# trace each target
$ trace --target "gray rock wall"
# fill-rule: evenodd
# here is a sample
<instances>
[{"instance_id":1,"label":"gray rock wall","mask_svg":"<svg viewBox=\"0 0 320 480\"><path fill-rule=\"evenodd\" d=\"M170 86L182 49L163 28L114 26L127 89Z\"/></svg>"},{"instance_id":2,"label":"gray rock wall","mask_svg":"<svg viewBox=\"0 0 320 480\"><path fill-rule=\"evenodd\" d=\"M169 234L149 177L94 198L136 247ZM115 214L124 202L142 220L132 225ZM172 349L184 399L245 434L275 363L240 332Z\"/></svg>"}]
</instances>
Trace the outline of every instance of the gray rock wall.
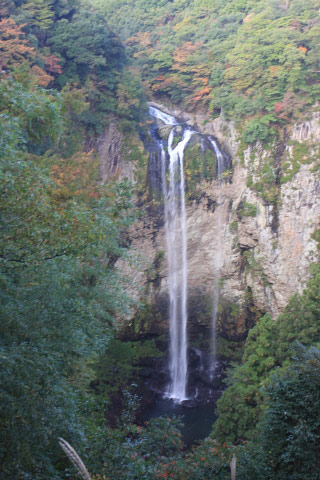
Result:
<instances>
[{"instance_id":1,"label":"gray rock wall","mask_svg":"<svg viewBox=\"0 0 320 480\"><path fill-rule=\"evenodd\" d=\"M219 118L211 121L204 115L190 115L183 112L170 110L171 113L194 125L204 133L215 135L221 143L232 155L234 165L232 183L203 182L199 187L203 193L200 199L188 201L187 208L188 252L188 289L190 301L190 321L194 323L210 323L210 305L212 301L216 274L216 255L222 255L221 279L221 302L218 329L227 336L233 337L244 335L248 327L248 294L251 312L270 312L274 318L281 313L292 295L303 290L309 277L309 265L319 260L316 241L311 237L320 224L320 193L319 166L320 114L316 112L310 115L310 119L294 125L288 133L285 143L265 150L258 144L240 152L238 137L234 125ZM143 217L131 229L132 250L141 261L133 265L122 259L118 264L122 271L134 279L129 291L135 296L155 308L156 325L151 326L157 332L167 328L166 306L167 296L167 270L165 256L166 245L161 206L154 210L145 205ZM228 312L233 311L233 319L223 313L223 305L228 305ZM274 175L274 186L265 173L266 165L268 175ZM196 305L206 305L203 311ZM200 314L206 309L205 315Z\"/></svg>"}]
</instances>

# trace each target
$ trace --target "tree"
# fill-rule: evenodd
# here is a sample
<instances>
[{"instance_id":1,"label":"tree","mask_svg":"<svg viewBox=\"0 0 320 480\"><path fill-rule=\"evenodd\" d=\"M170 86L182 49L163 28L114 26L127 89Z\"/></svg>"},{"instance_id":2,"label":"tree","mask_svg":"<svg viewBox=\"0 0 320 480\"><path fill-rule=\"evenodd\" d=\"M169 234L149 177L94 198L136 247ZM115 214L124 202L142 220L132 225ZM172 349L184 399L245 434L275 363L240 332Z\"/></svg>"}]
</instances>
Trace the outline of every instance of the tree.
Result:
<instances>
[{"instance_id":1,"label":"tree","mask_svg":"<svg viewBox=\"0 0 320 480\"><path fill-rule=\"evenodd\" d=\"M26 20L29 25L37 28L38 30L43 31L47 30L53 25L55 13L52 7L53 3L53 0L33 0L22 5L22 10L24 10L26 15Z\"/></svg>"},{"instance_id":2,"label":"tree","mask_svg":"<svg viewBox=\"0 0 320 480\"><path fill-rule=\"evenodd\" d=\"M7 79L0 83L1 140L0 147L2 160L0 174L1 196L0 274L1 292L1 391L0 420L2 435L0 449L1 470L6 478L26 479L61 478L61 456L57 448L57 437L62 435L69 438L74 445L85 445L86 421L82 414L85 395L77 385L85 383L87 372L86 362L106 347L113 327L115 316L127 308L127 299L123 292L121 279L112 266L123 251L119 235L131 220L130 187L124 184L99 186L99 169L94 169L89 155L74 160L74 164L48 153L37 155L31 152L39 145L44 149L43 141L53 146L63 127L60 98L58 94L28 87Z\"/></svg>"},{"instance_id":3,"label":"tree","mask_svg":"<svg viewBox=\"0 0 320 480\"><path fill-rule=\"evenodd\" d=\"M320 422L318 413L320 406L320 351L314 347L307 349L297 344L294 361L285 375L278 375L273 378L271 385L267 388L266 410L265 414L257 429L258 434L247 458L243 458L239 473L240 477L246 480L260 478L258 479L301 480L307 479L314 480L319 479L320 460L318 456L320 436Z\"/></svg>"},{"instance_id":4,"label":"tree","mask_svg":"<svg viewBox=\"0 0 320 480\"><path fill-rule=\"evenodd\" d=\"M19 65L23 62L27 62L30 64L36 55L35 48L30 45L29 41L25 38L25 34L21 29L26 25L17 25L14 19L10 18L5 18L0 21L0 69L13 68Z\"/></svg>"},{"instance_id":5,"label":"tree","mask_svg":"<svg viewBox=\"0 0 320 480\"><path fill-rule=\"evenodd\" d=\"M110 29L102 16L91 9L82 9L74 14L70 20L65 18L58 21L51 32L48 42L53 53L61 58L61 65L64 73L57 77L57 83L61 88L68 83L77 84L86 89L87 98L90 103L90 110L83 113L82 120L92 133L101 133L103 128L108 124L110 113L117 112L117 91L126 62L126 57L123 45L117 37Z\"/></svg>"},{"instance_id":6,"label":"tree","mask_svg":"<svg viewBox=\"0 0 320 480\"><path fill-rule=\"evenodd\" d=\"M256 425L261 418L265 408L265 388L272 382L272 376L278 369L286 371L292 361L292 346L296 340L306 346L319 345L319 320L320 270L319 265L314 265L311 270L312 275L307 288L302 295L295 294L290 300L284 312L274 322L269 314L265 315L249 333L241 365L237 366L231 373L229 381L230 386L226 389L218 403L218 410L219 416L213 431L217 439L221 441L237 441L241 439L254 438Z\"/></svg>"},{"instance_id":7,"label":"tree","mask_svg":"<svg viewBox=\"0 0 320 480\"><path fill-rule=\"evenodd\" d=\"M116 72L120 70L123 66L125 61L125 56L122 44L108 27L103 17L91 10L83 10L74 14L71 20L63 19L58 21L48 41L54 53L59 54L63 61L64 76L58 80L62 85L69 81L74 82L79 80L83 85L86 80L91 74L95 73L99 82L105 81L111 92L116 82Z\"/></svg>"}]
</instances>

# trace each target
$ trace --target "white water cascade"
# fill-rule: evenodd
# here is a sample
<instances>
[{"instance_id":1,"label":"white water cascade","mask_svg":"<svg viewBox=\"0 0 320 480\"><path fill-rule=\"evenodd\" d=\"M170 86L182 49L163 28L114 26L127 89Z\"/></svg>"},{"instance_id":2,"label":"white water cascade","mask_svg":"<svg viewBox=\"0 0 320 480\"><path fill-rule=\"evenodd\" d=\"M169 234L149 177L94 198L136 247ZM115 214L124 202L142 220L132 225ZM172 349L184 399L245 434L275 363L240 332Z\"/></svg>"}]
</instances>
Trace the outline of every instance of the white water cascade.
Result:
<instances>
[{"instance_id":1,"label":"white water cascade","mask_svg":"<svg viewBox=\"0 0 320 480\"><path fill-rule=\"evenodd\" d=\"M187 373L187 238L186 219L185 198L184 167L183 163L184 151L193 133L191 130L185 130L181 141L173 149L174 133L172 128L168 140L168 151L170 160L169 169L170 174L169 183L169 189L167 190L165 178L163 184L165 200L166 220L166 231L168 258L168 274L170 309L170 352L169 365L171 381L167 393L168 397L180 402L186 399Z\"/></svg>"},{"instance_id":2,"label":"white water cascade","mask_svg":"<svg viewBox=\"0 0 320 480\"><path fill-rule=\"evenodd\" d=\"M169 171L169 177L167 181L167 158L165 150L161 142L162 178L162 185L164 200L165 226L166 231L169 299L170 344L169 349L169 361L170 381L165 395L179 403L187 399L187 273L187 233L185 199L184 165L183 161L185 149L194 131L188 128L183 130L182 139L173 147L175 136L175 128L179 123L174 117L165 113L154 107L150 107L150 115L161 121L165 124L173 126L168 139Z\"/></svg>"},{"instance_id":3,"label":"white water cascade","mask_svg":"<svg viewBox=\"0 0 320 480\"><path fill-rule=\"evenodd\" d=\"M177 125L179 124L177 120L171 115L167 114L163 112L157 108L152 106L150 106L149 109L150 115L157 119L162 121L165 125L170 125L172 126Z\"/></svg>"},{"instance_id":4,"label":"white water cascade","mask_svg":"<svg viewBox=\"0 0 320 480\"><path fill-rule=\"evenodd\" d=\"M169 360L170 382L165 393L166 397L180 403L187 399L187 383L188 379L187 350L188 343L187 336L187 279L188 275L187 258L187 219L185 201L184 158L184 153L189 141L194 134L201 135L198 131L180 123L176 118L163 112L154 106L149 106L150 115L164 124L172 127L168 138L167 153L160 137L154 137L161 153L161 171L162 189L164 200L164 208L167 251L169 303L170 340L169 349ZM217 175L220 183L225 166L225 158L213 136L209 136L206 138L217 156ZM223 257L217 254L215 284L213 324L216 322L219 302L219 278L221 266L217 261ZM177 126L181 129L182 137L174 147L177 134ZM215 340L212 346L213 355L215 363ZM212 338L215 339L215 327L212 326ZM223 243L220 238L217 244Z\"/></svg>"},{"instance_id":5,"label":"white water cascade","mask_svg":"<svg viewBox=\"0 0 320 480\"><path fill-rule=\"evenodd\" d=\"M217 362L217 342L216 338L220 291L220 281L223 257L223 237L222 214L222 196L220 191L217 198L217 224L215 248L214 271L213 302L212 322L211 331L211 350L209 370L209 375L211 380L214 379ZM224 171L224 158L215 140L210 137L210 141L214 149L217 159L217 178L219 185L219 190L222 182L222 175Z\"/></svg>"}]
</instances>

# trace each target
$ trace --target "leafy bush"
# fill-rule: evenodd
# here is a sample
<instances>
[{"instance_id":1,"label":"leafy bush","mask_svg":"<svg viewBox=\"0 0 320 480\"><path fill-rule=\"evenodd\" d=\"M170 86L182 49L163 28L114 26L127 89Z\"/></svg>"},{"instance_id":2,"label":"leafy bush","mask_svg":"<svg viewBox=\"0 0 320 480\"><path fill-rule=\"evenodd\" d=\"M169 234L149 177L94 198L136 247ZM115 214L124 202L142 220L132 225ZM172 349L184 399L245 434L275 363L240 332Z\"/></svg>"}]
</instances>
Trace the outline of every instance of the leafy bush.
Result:
<instances>
[{"instance_id":1,"label":"leafy bush","mask_svg":"<svg viewBox=\"0 0 320 480\"><path fill-rule=\"evenodd\" d=\"M248 144L257 142L258 141L268 141L275 133L275 129L271 123L272 117L268 115L259 118L255 118L247 122L245 127L244 134L244 139Z\"/></svg>"}]
</instances>

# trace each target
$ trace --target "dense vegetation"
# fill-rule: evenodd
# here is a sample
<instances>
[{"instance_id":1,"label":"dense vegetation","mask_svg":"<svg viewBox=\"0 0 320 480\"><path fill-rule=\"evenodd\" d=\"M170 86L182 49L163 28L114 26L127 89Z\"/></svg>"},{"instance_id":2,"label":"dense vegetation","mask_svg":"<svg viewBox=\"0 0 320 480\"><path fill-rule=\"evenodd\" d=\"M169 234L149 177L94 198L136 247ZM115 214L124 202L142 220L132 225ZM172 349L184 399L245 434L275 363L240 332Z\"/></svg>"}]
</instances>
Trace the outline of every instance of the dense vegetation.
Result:
<instances>
[{"instance_id":1,"label":"dense vegetation","mask_svg":"<svg viewBox=\"0 0 320 480\"><path fill-rule=\"evenodd\" d=\"M308 289L301 295L295 295L290 301L284 312L279 317L275 323L269 314L265 315L255 327L251 329L246 343L241 365L232 370L229 381L230 385L218 403L219 417L215 425L214 434L220 440L236 441L240 439L249 439L254 437L256 424L262 416L265 408L265 390L272 381L273 373L284 374L290 364L293 353L292 347L295 341L307 346L320 346L319 341L320 335L319 312L320 272L318 264L313 269L313 277L310 281Z\"/></svg>"},{"instance_id":2,"label":"dense vegetation","mask_svg":"<svg viewBox=\"0 0 320 480\"><path fill-rule=\"evenodd\" d=\"M313 268L312 277L305 292L292 298L283 314L274 323L267 314L251 331L245 349L242 364L234 368L230 376L231 387L226 390L219 403L219 417L211 436L190 451L185 453L176 421L168 419L155 419L144 427L137 427L130 422L130 415L124 416L120 429L113 430L113 443L109 440L103 472L110 479L116 470L118 479L137 479L174 478L180 480L205 480L209 478L225 480L230 478L230 463L233 457L237 457L237 479L245 480L268 479L319 479L320 460L317 452L320 435L319 407L320 397L319 304L320 281L319 265ZM117 444L120 454L115 462L112 457ZM120 444L116 443L115 435Z\"/></svg>"},{"instance_id":3,"label":"dense vegetation","mask_svg":"<svg viewBox=\"0 0 320 480\"><path fill-rule=\"evenodd\" d=\"M126 251L120 235L132 220L131 187L127 183L101 185L99 174L99 160L93 151L88 152L84 139L90 140L89 133L105 126L116 109L117 89L123 89L125 79L130 79L124 68L125 54L121 43L97 14L78 8L75 2L39 2L8 2L1 7L0 42L2 76L0 81L1 231L0 243L1 285L1 427L0 468L6 478L61 478L59 471L64 469L57 443L58 435L66 436L74 443L85 447L91 408L85 391L90 375L90 363L104 350L115 327L115 318L126 312L129 302L124 293L123 282L114 267L115 260ZM133 129L134 117L129 107L117 117ZM88 30L91 22L92 36L89 48L85 47ZM67 51L60 48L62 33L66 36Z\"/></svg>"},{"instance_id":4,"label":"dense vegetation","mask_svg":"<svg viewBox=\"0 0 320 480\"><path fill-rule=\"evenodd\" d=\"M281 127L315 101L319 92L319 1L215 0L96 0L94 9L92 3L75 0L17 0L2 2L0 9L0 157L1 218L0 249L1 342L0 469L6 479L62 479L71 474L56 438L65 437L78 449L95 479L148 479L167 478L198 480L230 478L230 460L237 455L239 479L319 479L319 426L320 384L319 320L320 270L315 265L307 291L294 297L276 323L266 314L249 334L241 364L230 369L228 387L219 404L219 417L212 436L189 451L184 450L177 419L157 419L140 428L133 423L137 400L130 392L123 393L123 412L114 428L106 427L107 397L92 395L87 387L102 367L101 360L120 319L128 310L131 300L125 295L124 282L115 266L116 260L127 252L124 231L134 219L131 184L111 182L101 185L98 158L93 148L97 136L113 121L129 137L137 129L146 109L140 77L148 95L182 104L190 110L206 108L214 117L222 112L227 118L244 123L244 141L268 140ZM131 371L126 364L121 367L129 379ZM105 377L112 374L111 365L102 371Z\"/></svg>"},{"instance_id":5,"label":"dense vegetation","mask_svg":"<svg viewBox=\"0 0 320 480\"><path fill-rule=\"evenodd\" d=\"M85 130L86 134L101 133L114 114L123 128L133 128L139 120L143 104L143 97L140 83L129 68L125 49L119 38L109 27L104 17L88 6L82 5L76 0L58 0L54 2L48 0L22 1L18 0L3 2L0 13L0 37L1 67L4 72L15 70L15 78L25 78L26 74L31 73L37 84L43 87L55 88L64 92L76 92L87 100L89 106L78 113L79 118L73 116L72 121L78 120L77 127Z\"/></svg>"},{"instance_id":6,"label":"dense vegetation","mask_svg":"<svg viewBox=\"0 0 320 480\"><path fill-rule=\"evenodd\" d=\"M48 150L42 156L31 153L46 138L53 142L62 127L62 104L59 95L37 89L31 89L8 78L1 82L2 111L1 138L1 282L1 383L2 387L1 400L1 468L9 478L46 478L56 478L51 458L57 463L56 436L66 434L83 443L86 421L81 412L83 407L79 387L86 376L86 362L106 346L115 316L127 308L120 279L112 267L114 260L122 254L121 233L130 220L130 192L127 185L108 185L99 187L95 178L97 173L97 160L91 155L79 153L66 161ZM40 118L41 132L36 130Z\"/></svg>"},{"instance_id":7,"label":"dense vegetation","mask_svg":"<svg viewBox=\"0 0 320 480\"><path fill-rule=\"evenodd\" d=\"M215 115L222 113L227 118L239 121L245 120L244 137L247 142L270 139L277 130L307 105L314 103L319 94L319 28L320 22L318 12L320 5L319 0L263 0L257 1L245 0L229 1L187 0L164 1L148 0L95 0L102 12L106 12L110 20L128 46L128 50L139 68L145 83L151 95L164 99L171 99L173 103L182 103L189 110L204 107Z\"/></svg>"}]
</instances>

